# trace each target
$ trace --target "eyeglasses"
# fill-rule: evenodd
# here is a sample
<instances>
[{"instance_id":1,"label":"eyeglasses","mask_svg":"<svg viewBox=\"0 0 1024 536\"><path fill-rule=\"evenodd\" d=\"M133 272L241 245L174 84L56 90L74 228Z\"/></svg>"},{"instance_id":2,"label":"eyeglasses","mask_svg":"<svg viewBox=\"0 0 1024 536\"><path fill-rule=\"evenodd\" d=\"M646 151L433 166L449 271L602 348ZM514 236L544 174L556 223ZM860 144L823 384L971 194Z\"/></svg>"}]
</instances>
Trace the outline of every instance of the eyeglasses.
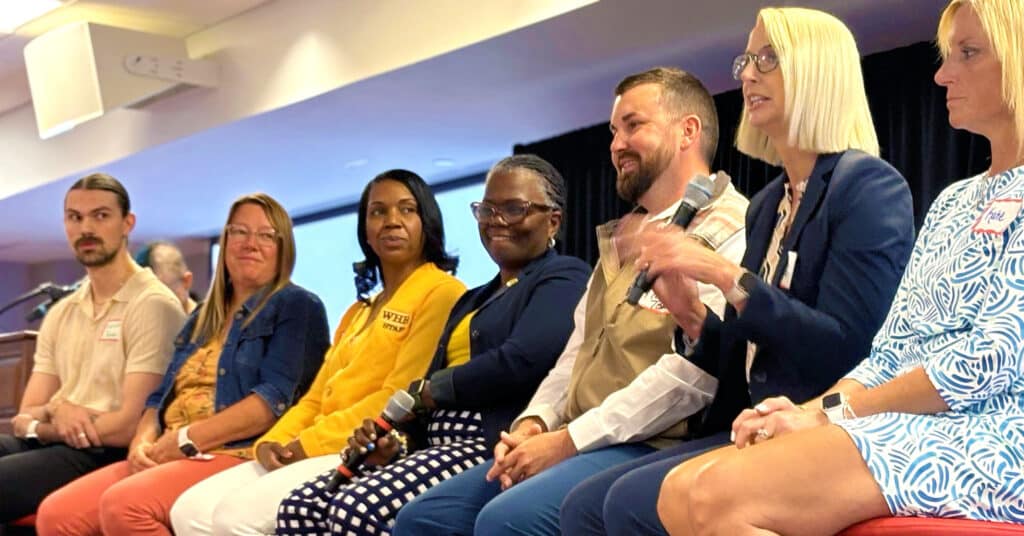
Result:
<instances>
[{"instance_id":1,"label":"eyeglasses","mask_svg":"<svg viewBox=\"0 0 1024 536\"><path fill-rule=\"evenodd\" d=\"M519 223L525 219L531 209L536 209L542 211L556 210L558 208L528 201L508 201L499 205L495 205L487 202L474 202L469 205L477 222L485 223L499 217L507 224L512 225Z\"/></svg>"},{"instance_id":2,"label":"eyeglasses","mask_svg":"<svg viewBox=\"0 0 1024 536\"><path fill-rule=\"evenodd\" d=\"M245 226L230 224L224 227L226 235L229 242L240 243L247 243L251 237L255 237L256 243L261 246L271 246L277 243L278 234L276 230L272 228L261 228L254 231Z\"/></svg>"},{"instance_id":3,"label":"eyeglasses","mask_svg":"<svg viewBox=\"0 0 1024 536\"><path fill-rule=\"evenodd\" d=\"M738 55L734 60L732 66L732 75L735 80L740 80L742 72L751 61L753 61L758 71L763 74L769 73L778 67L778 57L771 47L767 46L756 54L747 52Z\"/></svg>"}]
</instances>

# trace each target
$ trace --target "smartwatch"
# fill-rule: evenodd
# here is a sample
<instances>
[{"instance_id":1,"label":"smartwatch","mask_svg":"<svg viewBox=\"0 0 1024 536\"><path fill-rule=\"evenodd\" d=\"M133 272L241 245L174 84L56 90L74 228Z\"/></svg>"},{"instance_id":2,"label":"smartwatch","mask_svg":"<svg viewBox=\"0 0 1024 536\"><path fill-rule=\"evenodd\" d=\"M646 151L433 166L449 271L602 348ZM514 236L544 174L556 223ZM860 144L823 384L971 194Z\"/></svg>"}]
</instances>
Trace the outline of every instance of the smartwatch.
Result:
<instances>
[{"instance_id":1,"label":"smartwatch","mask_svg":"<svg viewBox=\"0 0 1024 536\"><path fill-rule=\"evenodd\" d=\"M744 268L735 280L733 286L727 291L723 293L726 299L729 303L734 305L744 301L749 298L749 296L760 280L755 274Z\"/></svg>"},{"instance_id":2,"label":"smartwatch","mask_svg":"<svg viewBox=\"0 0 1024 536\"><path fill-rule=\"evenodd\" d=\"M427 411L422 399L422 394L427 384L428 380L425 378L419 378L412 382L409 387L408 392L412 397L414 401L413 411L416 413L423 413Z\"/></svg>"},{"instance_id":3,"label":"smartwatch","mask_svg":"<svg viewBox=\"0 0 1024 536\"><path fill-rule=\"evenodd\" d=\"M845 393L839 392L835 392L827 395L822 398L822 409L831 423L835 423L846 420L849 407L848 399ZM852 415L852 411L848 412Z\"/></svg>"},{"instance_id":4,"label":"smartwatch","mask_svg":"<svg viewBox=\"0 0 1024 536\"><path fill-rule=\"evenodd\" d=\"M178 430L178 444L179 448L184 455L189 458L192 458L200 455L200 451L188 436L187 429L188 431L188 426L184 426Z\"/></svg>"}]
</instances>

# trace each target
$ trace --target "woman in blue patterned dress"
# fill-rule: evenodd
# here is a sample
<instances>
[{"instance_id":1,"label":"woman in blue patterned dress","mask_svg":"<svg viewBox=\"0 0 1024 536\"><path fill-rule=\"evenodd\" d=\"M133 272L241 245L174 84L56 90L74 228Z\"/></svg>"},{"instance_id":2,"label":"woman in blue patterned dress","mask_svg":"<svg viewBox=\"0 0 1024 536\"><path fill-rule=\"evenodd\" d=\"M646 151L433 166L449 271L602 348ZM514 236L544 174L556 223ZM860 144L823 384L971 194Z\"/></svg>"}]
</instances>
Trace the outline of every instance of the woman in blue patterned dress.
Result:
<instances>
[{"instance_id":1,"label":"woman in blue patterned dress","mask_svg":"<svg viewBox=\"0 0 1024 536\"><path fill-rule=\"evenodd\" d=\"M824 396L798 407L785 398L770 399L742 413L732 425L735 445L684 462L665 477L658 501L658 514L671 534L831 534L857 522L879 516L937 516L1024 523L1024 211L1024 42L1024 2L1001 0L952 0L943 13L937 36L944 61L934 80L946 89L950 124L986 137L992 145L991 167L985 174L950 185L932 205L891 309L868 357Z\"/></svg>"}]
</instances>

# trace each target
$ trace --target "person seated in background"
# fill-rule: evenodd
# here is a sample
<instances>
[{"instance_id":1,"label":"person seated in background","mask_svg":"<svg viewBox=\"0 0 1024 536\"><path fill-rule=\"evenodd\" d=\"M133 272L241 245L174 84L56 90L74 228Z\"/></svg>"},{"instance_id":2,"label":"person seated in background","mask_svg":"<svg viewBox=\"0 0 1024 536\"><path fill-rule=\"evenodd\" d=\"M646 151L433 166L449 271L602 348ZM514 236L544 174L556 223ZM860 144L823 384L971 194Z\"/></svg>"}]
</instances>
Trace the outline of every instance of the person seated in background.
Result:
<instances>
[{"instance_id":1,"label":"person seated in background","mask_svg":"<svg viewBox=\"0 0 1024 536\"><path fill-rule=\"evenodd\" d=\"M400 510L393 530L394 534L472 534L504 534L509 533L558 534L558 508L566 493L579 481L603 469L643 455L656 448L641 441L650 440L660 446L686 432L671 411L672 406L704 392L709 386L687 384L692 369L673 352L672 337L676 323L650 290L641 296L638 307L625 303L628 289L639 274L630 252L619 249L613 236L622 231L615 220L597 228L600 259L575 313L575 329L557 363L538 388L528 406L494 448L495 463L479 465L433 487ZM646 212L643 219L655 226L671 220L693 176L710 174L710 164L717 146L718 122L713 99L699 80L680 69L657 68L626 77L617 87L611 117L611 159L618 173L616 187L620 196ZM738 261L745 247L741 221L748 202L731 185L727 174L715 173L717 195L687 226L689 239ZM703 286L702 300L720 313L726 302L718 288Z\"/></svg>"},{"instance_id":2,"label":"person seated in background","mask_svg":"<svg viewBox=\"0 0 1024 536\"><path fill-rule=\"evenodd\" d=\"M109 175L95 173L76 181L65 194L63 214L66 237L76 259L87 271L87 280L72 294L55 305L46 316L39 331L33 367L17 415L12 419L13 435L0 435L0 525L31 514L48 493L91 471L123 459L148 394L158 385L172 353L174 337L186 319L177 299L150 271L141 269L128 254L127 239L135 223L127 191L121 183Z\"/></svg>"},{"instance_id":3,"label":"person seated in background","mask_svg":"<svg viewBox=\"0 0 1024 536\"><path fill-rule=\"evenodd\" d=\"M670 534L833 534L854 523L879 516L930 516L1024 523L1021 464L1024 454L1024 268L1024 214L1020 211L1024 190L1024 56L1020 38L1024 31L1024 3L1001 0L953 0L943 11L936 36L943 60L934 80L946 89L950 125L984 136L991 144L991 166L983 174L949 185L931 206L891 308L865 359L823 396L797 407L786 398L774 398L740 414L733 425L736 445L688 461L671 472L662 484L657 510Z\"/></svg>"},{"instance_id":4,"label":"person seated in background","mask_svg":"<svg viewBox=\"0 0 1024 536\"><path fill-rule=\"evenodd\" d=\"M144 245L135 255L135 261L143 268L150 268L160 281L164 283L178 298L181 302L186 315L190 315L197 306L196 299L192 296L191 289L193 281L193 274L186 264L184 256L179 248L170 242L162 241L153 241Z\"/></svg>"},{"instance_id":5,"label":"person seated in background","mask_svg":"<svg viewBox=\"0 0 1024 536\"><path fill-rule=\"evenodd\" d=\"M38 533L45 536L61 534L168 534L170 507L186 488L210 475L249 460L253 440L268 429L308 387L329 344L325 307L316 295L290 282L296 256L291 220L283 207L268 195L260 193L241 196L232 204L221 236L216 271L207 299L186 323L175 342L173 358L159 387L150 395L131 444L127 461L112 464L78 479L49 495L39 507L36 524Z\"/></svg>"},{"instance_id":6,"label":"person seated in background","mask_svg":"<svg viewBox=\"0 0 1024 536\"><path fill-rule=\"evenodd\" d=\"M357 236L366 260L355 264L358 301L348 308L335 332L334 341L308 393L255 443L255 461L245 463L195 485L180 497L170 513L175 534L273 534L278 506L291 489L338 464L338 455L352 430L368 418L379 415L394 392L402 389L426 370L451 308L466 289L453 275L458 260L445 252L445 236L440 209L428 185L415 173L398 169L379 174L366 185L359 202ZM383 290L371 296L379 281Z\"/></svg>"},{"instance_id":7,"label":"person seated in background","mask_svg":"<svg viewBox=\"0 0 1024 536\"><path fill-rule=\"evenodd\" d=\"M852 34L841 21L824 12L799 8L761 9L746 50L733 63L733 77L741 81L745 102L736 142L740 152L783 168L783 173L753 197L747 215L747 250L740 264L695 245L674 229L650 230L622 240L643 248L637 262L656 275L655 291L679 321L678 346L709 384L717 384L713 400L674 409L692 414L689 441L606 471L578 485L562 504L561 527L568 534L665 534L656 511L657 493L665 474L684 459L729 442L729 425L740 410L768 397L784 394L802 401L821 393L857 364L883 320L912 250L914 231L912 200L906 181L894 168L878 158L879 148L864 89L858 50ZM730 301L723 318L698 301L694 281L716 285Z\"/></svg>"},{"instance_id":8,"label":"person seated in background","mask_svg":"<svg viewBox=\"0 0 1024 536\"><path fill-rule=\"evenodd\" d=\"M389 435L376 438L373 421L367 419L348 441L350 452L372 450L365 463L365 475L329 493L326 485L332 475L328 472L298 487L285 498L278 511L277 534L387 533L397 512L407 502L439 482L486 461L491 447L523 408L561 352L573 328L573 309L586 287L590 269L582 260L557 254L553 248L565 213L565 183L559 172L545 160L532 155L515 155L497 162L488 173L483 200L472 204L482 244L500 271L490 282L466 293L454 306L436 348L428 373L410 389L429 413L410 433L409 441ZM402 441L414 452L397 459ZM247 500L244 493L229 499L243 505ZM392 484L402 480L402 490Z\"/></svg>"}]
</instances>

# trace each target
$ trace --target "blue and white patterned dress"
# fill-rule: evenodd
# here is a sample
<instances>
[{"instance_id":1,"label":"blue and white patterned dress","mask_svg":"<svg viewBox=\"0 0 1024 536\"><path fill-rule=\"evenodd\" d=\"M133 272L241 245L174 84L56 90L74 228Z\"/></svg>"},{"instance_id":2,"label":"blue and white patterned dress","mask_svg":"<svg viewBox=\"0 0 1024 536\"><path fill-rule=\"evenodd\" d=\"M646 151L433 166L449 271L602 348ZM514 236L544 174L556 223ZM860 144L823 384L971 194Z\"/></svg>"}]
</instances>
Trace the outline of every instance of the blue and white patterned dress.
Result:
<instances>
[{"instance_id":1,"label":"blue and white patterned dress","mask_svg":"<svg viewBox=\"0 0 1024 536\"><path fill-rule=\"evenodd\" d=\"M882 414L841 422L859 449L894 515L906 516L921 515L1024 523L1024 328L1024 214L1019 202L1024 196L1024 166L988 178L980 176L958 182L945 189L931 207L887 319L876 336L870 356L847 376L871 388L914 368L922 367L951 411L936 415ZM979 232L979 224L995 232Z\"/></svg>"}]
</instances>

